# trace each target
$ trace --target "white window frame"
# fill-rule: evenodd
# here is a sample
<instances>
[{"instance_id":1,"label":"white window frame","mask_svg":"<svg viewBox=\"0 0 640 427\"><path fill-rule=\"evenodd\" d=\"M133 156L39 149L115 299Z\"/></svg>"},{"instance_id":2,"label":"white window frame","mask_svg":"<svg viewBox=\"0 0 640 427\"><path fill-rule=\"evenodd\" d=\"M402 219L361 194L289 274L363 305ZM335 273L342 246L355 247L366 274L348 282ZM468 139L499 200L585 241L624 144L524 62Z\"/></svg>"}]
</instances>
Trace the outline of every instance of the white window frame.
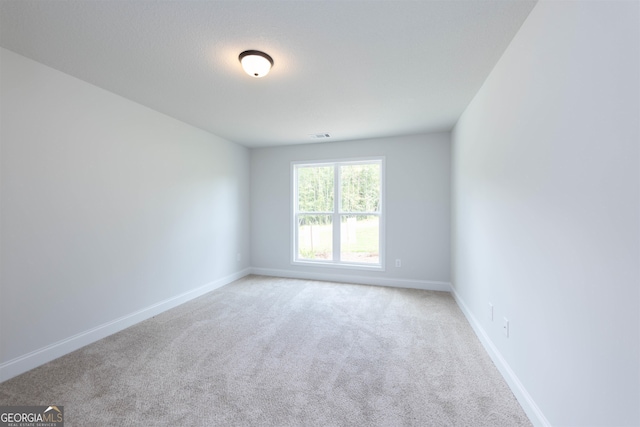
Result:
<instances>
[{"instance_id":1,"label":"white window frame","mask_svg":"<svg viewBox=\"0 0 640 427\"><path fill-rule=\"evenodd\" d=\"M385 157L380 155L375 157L351 158L311 161L297 161L291 162L291 204L290 208L291 216L291 264L296 265L313 266L380 271L385 271L385 238L386 206L385 199L386 195L385 182ZM339 166L346 165L378 163L380 167L380 212L340 212L341 188ZM350 214L379 216L379 264L357 263L340 261L341 240L341 216ZM298 166L311 167L334 166L334 205L333 212L297 212L298 197L297 188L297 177L296 173ZM331 215L333 227L333 260L311 260L298 258L298 217L300 215Z\"/></svg>"}]
</instances>

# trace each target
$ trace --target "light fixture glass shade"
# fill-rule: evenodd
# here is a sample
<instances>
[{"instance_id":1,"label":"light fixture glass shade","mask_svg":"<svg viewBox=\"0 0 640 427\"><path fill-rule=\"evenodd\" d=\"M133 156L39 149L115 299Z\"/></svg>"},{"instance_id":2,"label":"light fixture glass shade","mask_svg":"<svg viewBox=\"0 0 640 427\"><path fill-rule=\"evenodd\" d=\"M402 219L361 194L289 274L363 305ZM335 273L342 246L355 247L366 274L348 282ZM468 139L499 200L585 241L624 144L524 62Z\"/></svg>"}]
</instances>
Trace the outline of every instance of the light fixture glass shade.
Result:
<instances>
[{"instance_id":1,"label":"light fixture glass shade","mask_svg":"<svg viewBox=\"0 0 640 427\"><path fill-rule=\"evenodd\" d=\"M241 53L239 59L245 72L252 77L259 78L268 74L273 64L273 59L265 53L253 50L249 50Z\"/></svg>"}]
</instances>

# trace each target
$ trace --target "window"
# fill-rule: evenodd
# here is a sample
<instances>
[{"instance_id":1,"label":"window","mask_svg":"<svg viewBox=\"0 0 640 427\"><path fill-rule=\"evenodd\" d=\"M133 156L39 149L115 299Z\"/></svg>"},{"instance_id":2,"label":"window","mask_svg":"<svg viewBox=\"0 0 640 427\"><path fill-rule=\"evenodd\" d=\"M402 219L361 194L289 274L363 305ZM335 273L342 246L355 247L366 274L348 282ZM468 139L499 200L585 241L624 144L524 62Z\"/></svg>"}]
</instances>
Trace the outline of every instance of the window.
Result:
<instances>
[{"instance_id":1,"label":"window","mask_svg":"<svg viewBox=\"0 0 640 427\"><path fill-rule=\"evenodd\" d=\"M384 265L383 252L383 206L384 170L382 157L374 159L308 163L298 162L292 164L293 200L293 263L355 267L371 269L382 269Z\"/></svg>"}]
</instances>

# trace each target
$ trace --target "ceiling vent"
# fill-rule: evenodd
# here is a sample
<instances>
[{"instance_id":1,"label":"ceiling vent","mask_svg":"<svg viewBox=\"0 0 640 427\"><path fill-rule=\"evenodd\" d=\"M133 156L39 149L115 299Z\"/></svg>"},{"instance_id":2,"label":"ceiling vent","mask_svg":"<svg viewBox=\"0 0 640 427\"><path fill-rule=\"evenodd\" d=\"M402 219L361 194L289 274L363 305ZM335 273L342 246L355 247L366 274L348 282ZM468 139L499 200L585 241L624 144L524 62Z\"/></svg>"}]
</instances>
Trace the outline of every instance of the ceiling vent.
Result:
<instances>
[{"instance_id":1,"label":"ceiling vent","mask_svg":"<svg viewBox=\"0 0 640 427\"><path fill-rule=\"evenodd\" d=\"M326 133L320 133L318 134L313 134L309 136L313 139L326 139L330 138L330 134Z\"/></svg>"}]
</instances>

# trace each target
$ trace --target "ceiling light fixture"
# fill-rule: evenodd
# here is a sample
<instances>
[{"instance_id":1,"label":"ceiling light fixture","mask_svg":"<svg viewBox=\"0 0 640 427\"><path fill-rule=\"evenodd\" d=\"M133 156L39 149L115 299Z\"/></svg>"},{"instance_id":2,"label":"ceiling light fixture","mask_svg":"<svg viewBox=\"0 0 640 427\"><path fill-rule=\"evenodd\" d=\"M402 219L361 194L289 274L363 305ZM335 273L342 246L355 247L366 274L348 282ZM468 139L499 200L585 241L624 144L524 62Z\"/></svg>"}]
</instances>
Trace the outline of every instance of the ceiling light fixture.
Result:
<instances>
[{"instance_id":1,"label":"ceiling light fixture","mask_svg":"<svg viewBox=\"0 0 640 427\"><path fill-rule=\"evenodd\" d=\"M243 52L239 56L239 60L241 63L243 68L247 74L253 77L258 78L262 77L268 74L274 63L273 59L267 54L263 52L255 50L248 50Z\"/></svg>"}]
</instances>

